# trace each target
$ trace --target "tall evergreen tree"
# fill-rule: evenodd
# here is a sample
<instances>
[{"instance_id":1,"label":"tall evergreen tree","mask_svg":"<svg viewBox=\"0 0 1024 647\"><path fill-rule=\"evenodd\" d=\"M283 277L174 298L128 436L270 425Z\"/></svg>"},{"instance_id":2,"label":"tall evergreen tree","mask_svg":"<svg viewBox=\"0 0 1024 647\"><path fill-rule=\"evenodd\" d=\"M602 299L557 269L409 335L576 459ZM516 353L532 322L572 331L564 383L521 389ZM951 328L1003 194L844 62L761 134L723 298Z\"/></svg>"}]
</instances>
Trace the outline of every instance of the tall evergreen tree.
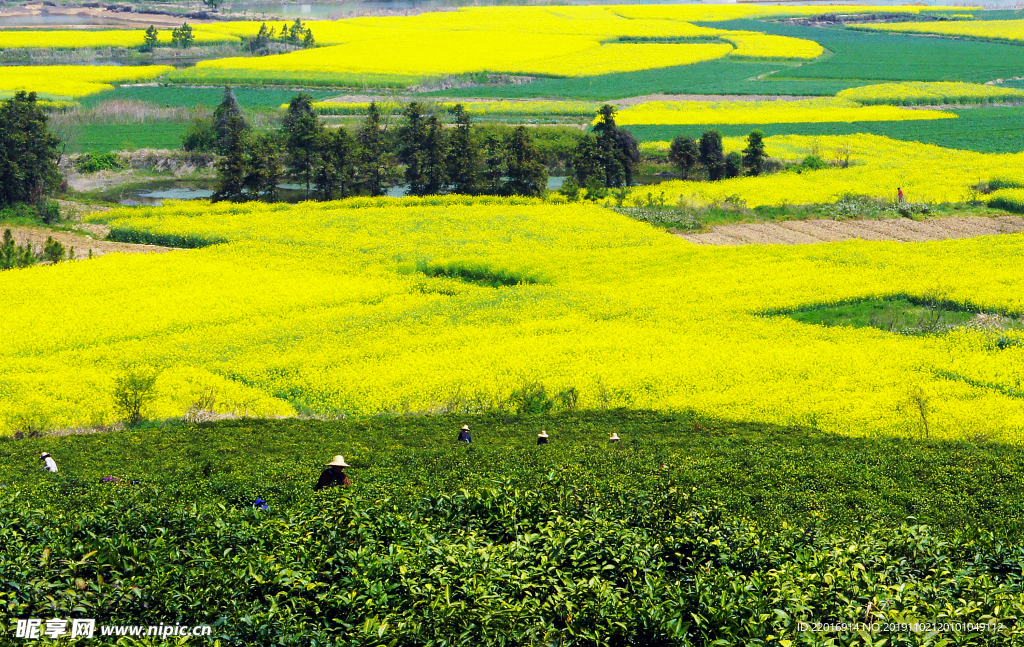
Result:
<instances>
[{"instance_id":1,"label":"tall evergreen tree","mask_svg":"<svg viewBox=\"0 0 1024 647\"><path fill-rule=\"evenodd\" d=\"M419 196L425 195L427 182L425 170L426 166L426 130L423 112L423 106L419 102L413 101L407 105L403 112L406 122L399 130L397 134L397 140L400 145L398 153L398 162L405 165L404 179L407 186L406 195Z\"/></svg>"},{"instance_id":2,"label":"tall evergreen tree","mask_svg":"<svg viewBox=\"0 0 1024 647\"><path fill-rule=\"evenodd\" d=\"M282 123L282 127L285 137L286 163L289 175L305 186L305 197L308 199L319 156L319 145L322 141L323 128L312 106L313 100L309 94L301 93L292 99Z\"/></svg>"},{"instance_id":3,"label":"tall evergreen tree","mask_svg":"<svg viewBox=\"0 0 1024 647\"><path fill-rule=\"evenodd\" d=\"M53 188L59 180L58 163L61 153L61 140L49 131L47 125L48 117L38 104L36 94L19 91L12 98L0 104L0 207L22 202L36 202L42 199L47 191Z\"/></svg>"},{"instance_id":4,"label":"tall evergreen tree","mask_svg":"<svg viewBox=\"0 0 1024 647\"><path fill-rule=\"evenodd\" d=\"M424 194L435 195L443 192L448 182L448 177L446 165L447 160L448 142L441 121L434 115L429 115L425 121L424 154Z\"/></svg>"},{"instance_id":5,"label":"tall evergreen tree","mask_svg":"<svg viewBox=\"0 0 1024 647\"><path fill-rule=\"evenodd\" d=\"M598 144L604 153L603 164L605 173L604 184L608 187L628 186L632 184L636 168L640 160L639 144L629 131L618 128L615 121L616 107L606 103L599 110L593 129Z\"/></svg>"},{"instance_id":6,"label":"tall evergreen tree","mask_svg":"<svg viewBox=\"0 0 1024 647\"><path fill-rule=\"evenodd\" d=\"M227 144L226 148L222 151L217 163L217 186L212 198L214 202L223 200L240 201L244 199L246 187L246 179L249 174L247 137L241 127L239 115L228 115L226 125L235 129L242 134L231 139Z\"/></svg>"},{"instance_id":7,"label":"tall evergreen tree","mask_svg":"<svg viewBox=\"0 0 1024 647\"><path fill-rule=\"evenodd\" d=\"M457 104L448 110L454 117L456 126L450 132L447 158L447 171L452 193L467 195L473 195L480 192L482 159L480 148L473 137L471 116L462 104Z\"/></svg>"},{"instance_id":8,"label":"tall evergreen tree","mask_svg":"<svg viewBox=\"0 0 1024 647\"><path fill-rule=\"evenodd\" d=\"M281 180L282 170L282 163L280 147L274 136L266 133L254 134L249 133L242 140L247 149L247 165L244 185L249 195L257 198L261 197L268 201L276 201L279 196L278 186Z\"/></svg>"},{"instance_id":9,"label":"tall evergreen tree","mask_svg":"<svg viewBox=\"0 0 1024 647\"><path fill-rule=\"evenodd\" d=\"M394 158L390 149L384 117L376 102L371 102L364 122L356 135L360 148L359 173L361 186L372 196L384 196L394 169Z\"/></svg>"},{"instance_id":10,"label":"tall evergreen tree","mask_svg":"<svg viewBox=\"0 0 1024 647\"><path fill-rule=\"evenodd\" d=\"M246 132L250 131L251 127L244 117L243 113L231 88L226 86L221 103L214 109L212 126L214 146L216 151L222 153L230 146L233 140L240 137Z\"/></svg>"},{"instance_id":11,"label":"tall evergreen tree","mask_svg":"<svg viewBox=\"0 0 1024 647\"><path fill-rule=\"evenodd\" d=\"M484 161L483 184L482 193L499 196L504 190L504 181L507 169L507 158L504 141L495 134L488 134L484 142Z\"/></svg>"},{"instance_id":12,"label":"tall evergreen tree","mask_svg":"<svg viewBox=\"0 0 1024 647\"><path fill-rule=\"evenodd\" d=\"M547 187L548 174L545 166L540 160L540 155L535 147L528 129L522 125L518 125L507 138L505 146L506 158L506 180L503 193L513 195L538 196L543 195Z\"/></svg>"},{"instance_id":13,"label":"tall evergreen tree","mask_svg":"<svg viewBox=\"0 0 1024 647\"><path fill-rule=\"evenodd\" d=\"M743 152L743 165L747 170L747 174L753 176L760 175L764 170L764 166L767 159L764 143L764 133L760 130L754 130L748 135L747 146Z\"/></svg>"},{"instance_id":14,"label":"tall evergreen tree","mask_svg":"<svg viewBox=\"0 0 1024 647\"><path fill-rule=\"evenodd\" d=\"M696 141L692 138L680 135L674 138L670 146L669 158L672 163L679 171L683 180L687 179L692 169L696 167L700 158L700 152Z\"/></svg>"},{"instance_id":15,"label":"tall evergreen tree","mask_svg":"<svg viewBox=\"0 0 1024 647\"><path fill-rule=\"evenodd\" d=\"M143 44L140 48L140 51L145 52L151 52L158 46L158 31L152 23L145 31Z\"/></svg>"},{"instance_id":16,"label":"tall evergreen tree","mask_svg":"<svg viewBox=\"0 0 1024 647\"><path fill-rule=\"evenodd\" d=\"M343 127L333 131L325 131L321 147L321 163L314 178L315 188L321 200L326 200L352 196L355 189L355 172L359 154L357 143Z\"/></svg>"},{"instance_id":17,"label":"tall evergreen tree","mask_svg":"<svg viewBox=\"0 0 1024 647\"><path fill-rule=\"evenodd\" d=\"M699 142L699 150L701 162L707 170L709 180L714 181L722 179L725 174L726 169L725 158L723 152L721 134L717 131L712 130L704 133Z\"/></svg>"}]
</instances>

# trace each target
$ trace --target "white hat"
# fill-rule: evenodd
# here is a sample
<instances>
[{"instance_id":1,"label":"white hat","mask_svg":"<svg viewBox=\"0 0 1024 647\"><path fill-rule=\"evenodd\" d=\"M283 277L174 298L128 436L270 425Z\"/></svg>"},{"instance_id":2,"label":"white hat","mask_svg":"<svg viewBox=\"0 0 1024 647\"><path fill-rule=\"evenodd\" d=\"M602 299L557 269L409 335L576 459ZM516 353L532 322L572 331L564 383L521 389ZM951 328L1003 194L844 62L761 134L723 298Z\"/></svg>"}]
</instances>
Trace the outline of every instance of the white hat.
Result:
<instances>
[{"instance_id":1,"label":"white hat","mask_svg":"<svg viewBox=\"0 0 1024 647\"><path fill-rule=\"evenodd\" d=\"M350 467L345 461L342 455L337 455L333 457L333 461L326 464L327 466L331 466Z\"/></svg>"},{"instance_id":2,"label":"white hat","mask_svg":"<svg viewBox=\"0 0 1024 647\"><path fill-rule=\"evenodd\" d=\"M40 454L40 460L44 459L51 456L48 452L44 452Z\"/></svg>"},{"instance_id":3,"label":"white hat","mask_svg":"<svg viewBox=\"0 0 1024 647\"><path fill-rule=\"evenodd\" d=\"M614 431L611 435L609 440L613 441L617 441L621 439L619 437L616 432L615 434Z\"/></svg>"},{"instance_id":4,"label":"white hat","mask_svg":"<svg viewBox=\"0 0 1024 647\"><path fill-rule=\"evenodd\" d=\"M545 438L549 437L546 431L544 430L542 430L538 435L538 437L542 437Z\"/></svg>"},{"instance_id":5,"label":"white hat","mask_svg":"<svg viewBox=\"0 0 1024 647\"><path fill-rule=\"evenodd\" d=\"M463 425L461 429L467 431L471 430L470 429L468 425Z\"/></svg>"}]
</instances>

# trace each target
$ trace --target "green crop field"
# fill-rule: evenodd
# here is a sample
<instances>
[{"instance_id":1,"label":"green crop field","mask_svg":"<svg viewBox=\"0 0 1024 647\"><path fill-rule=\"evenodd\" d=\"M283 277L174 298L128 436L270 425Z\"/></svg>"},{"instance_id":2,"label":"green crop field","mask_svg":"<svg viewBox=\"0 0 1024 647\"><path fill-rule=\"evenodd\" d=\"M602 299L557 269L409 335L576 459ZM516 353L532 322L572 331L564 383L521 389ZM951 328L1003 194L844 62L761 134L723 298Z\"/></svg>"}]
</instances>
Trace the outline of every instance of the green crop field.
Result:
<instances>
[{"instance_id":1,"label":"green crop field","mask_svg":"<svg viewBox=\"0 0 1024 647\"><path fill-rule=\"evenodd\" d=\"M223 100L223 88L215 87L159 86L131 86L116 88L111 91L88 96L80 100L83 106L92 107L104 102L114 100L129 100L142 101L163 107L200 107L215 108ZM243 87L232 89L240 105L248 109L268 109L277 110L297 94L297 90L269 89ZM335 95L337 92L318 90L308 90L305 92L317 100Z\"/></svg>"},{"instance_id":2,"label":"green crop field","mask_svg":"<svg viewBox=\"0 0 1024 647\"><path fill-rule=\"evenodd\" d=\"M66 138L69 152L87 152L91 153L124 150L134 150L144 148L169 149L179 148L183 137L190 125L186 123L153 121L134 124L83 123L67 129Z\"/></svg>"},{"instance_id":3,"label":"green crop field","mask_svg":"<svg viewBox=\"0 0 1024 647\"><path fill-rule=\"evenodd\" d=\"M1012 540L1024 520L1024 450L1018 446L836 437L806 429L732 423L683 414L620 410L531 416L389 417L347 422L243 421L152 428L95 435L0 442L0 537L4 541L2 612L11 618L91 617L99 626L117 624L208 624L221 645L386 645L513 644L609 645L808 644L799 623L866 618L883 622L957 622L990 625L957 645L1017 645L1023 629L1012 618L1024 612L1018 585L1024 551ZM321 466L337 453L346 456L352 488L311 492ZM896 628L883 634L898 645L920 644L916 632ZM57 475L38 471L36 455L45 449L59 462ZM856 631L830 632L833 646L862 644ZM465 422L474 430L473 445L455 444L455 430ZM552 436L546 447L533 442L542 428ZM267 501L268 511L252 507L257 498ZM606 441L612 431L623 437L617 445Z\"/></svg>"},{"instance_id":4,"label":"green crop field","mask_svg":"<svg viewBox=\"0 0 1024 647\"><path fill-rule=\"evenodd\" d=\"M446 96L470 96L512 98L533 97L597 100L610 100L653 93L690 94L830 95L847 88L888 81L960 81L982 83L998 78L1020 76L1024 66L1024 47L1009 44L894 34L872 33L844 29L786 25L763 20L738 20L710 23L705 26L724 29L747 30L814 40L831 52L818 59L798 65L788 62L750 62L725 59L674 68L569 79L548 79L520 85L471 88L438 92Z\"/></svg>"},{"instance_id":5,"label":"green crop field","mask_svg":"<svg viewBox=\"0 0 1024 647\"><path fill-rule=\"evenodd\" d=\"M1024 151L1024 107L981 107L954 110L957 120L911 121L905 122L891 121L842 123L805 123L771 124L656 126L640 125L630 126L629 130L641 141L669 141L679 135L697 138L710 129L718 130L725 136L745 136L755 129L760 129L767 135L797 135L820 136L865 133L885 136L890 138L938 145L942 147L990 153L1012 153Z\"/></svg>"}]
</instances>

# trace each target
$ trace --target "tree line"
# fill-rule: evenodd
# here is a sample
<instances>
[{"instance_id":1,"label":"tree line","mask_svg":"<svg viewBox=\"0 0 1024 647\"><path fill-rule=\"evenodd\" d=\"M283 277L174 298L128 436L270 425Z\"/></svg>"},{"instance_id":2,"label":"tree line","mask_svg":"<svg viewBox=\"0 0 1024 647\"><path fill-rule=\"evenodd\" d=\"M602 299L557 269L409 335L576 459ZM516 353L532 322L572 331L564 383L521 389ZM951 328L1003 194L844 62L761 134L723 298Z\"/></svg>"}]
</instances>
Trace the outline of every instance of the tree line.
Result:
<instances>
[{"instance_id":1,"label":"tree line","mask_svg":"<svg viewBox=\"0 0 1024 647\"><path fill-rule=\"evenodd\" d=\"M713 181L737 177L742 175L755 176L760 175L766 171L768 158L764 147L764 132L755 129L748 135L746 147L742 153L736 152L724 155L721 134L713 130L704 133L699 140L684 136L677 136L670 144L669 158L684 180L689 179L700 171L704 172L708 180Z\"/></svg>"},{"instance_id":2,"label":"tree line","mask_svg":"<svg viewBox=\"0 0 1024 647\"><path fill-rule=\"evenodd\" d=\"M278 130L258 133L249 124L229 87L209 122L202 122L185 137L184 149L218 152L218 183L213 200L278 200L280 182L286 178L301 185L307 199L329 200L357 195L381 196L397 184L404 184L406 196L449 194L543 196L548 184L548 162L565 166L581 187L623 187L633 185L641 155L636 140L628 131L616 127L614 106L603 106L597 115L592 132L563 139L541 154L532 129L520 124L504 133L475 125L469 111L460 103L438 115L416 100L406 105L395 124L376 102L370 104L362 123L353 130L327 128L316 114L311 97L303 93L291 99Z\"/></svg>"}]
</instances>

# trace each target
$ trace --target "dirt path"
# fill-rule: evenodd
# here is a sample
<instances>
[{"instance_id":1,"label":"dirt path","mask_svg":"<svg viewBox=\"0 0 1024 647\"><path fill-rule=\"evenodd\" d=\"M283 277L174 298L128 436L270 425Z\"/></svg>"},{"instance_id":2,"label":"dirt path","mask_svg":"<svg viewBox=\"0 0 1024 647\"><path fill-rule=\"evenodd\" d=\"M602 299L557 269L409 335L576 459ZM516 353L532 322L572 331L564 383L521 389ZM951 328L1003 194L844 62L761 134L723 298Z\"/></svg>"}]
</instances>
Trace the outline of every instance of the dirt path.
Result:
<instances>
[{"instance_id":1,"label":"dirt path","mask_svg":"<svg viewBox=\"0 0 1024 647\"><path fill-rule=\"evenodd\" d=\"M90 253L95 257L113 253L162 253L171 251L171 248L152 245L121 243L102 240L109 231L105 226L97 224L78 224L74 226L82 232L54 231L43 228L25 227L8 227L0 226L0 229L10 229L17 244L22 245L29 241L37 251L41 249L48 237L52 237L67 248L74 247L76 260L88 258Z\"/></svg>"},{"instance_id":2,"label":"dirt path","mask_svg":"<svg viewBox=\"0 0 1024 647\"><path fill-rule=\"evenodd\" d=\"M923 221L915 221L907 219L838 221L825 219L818 219L715 226L708 233L694 234L675 234L698 245L725 245L769 244L794 245L857 239L879 241L918 242L973 237L987 235L1024 232L1024 217L1007 215L995 217L936 218Z\"/></svg>"}]
</instances>

